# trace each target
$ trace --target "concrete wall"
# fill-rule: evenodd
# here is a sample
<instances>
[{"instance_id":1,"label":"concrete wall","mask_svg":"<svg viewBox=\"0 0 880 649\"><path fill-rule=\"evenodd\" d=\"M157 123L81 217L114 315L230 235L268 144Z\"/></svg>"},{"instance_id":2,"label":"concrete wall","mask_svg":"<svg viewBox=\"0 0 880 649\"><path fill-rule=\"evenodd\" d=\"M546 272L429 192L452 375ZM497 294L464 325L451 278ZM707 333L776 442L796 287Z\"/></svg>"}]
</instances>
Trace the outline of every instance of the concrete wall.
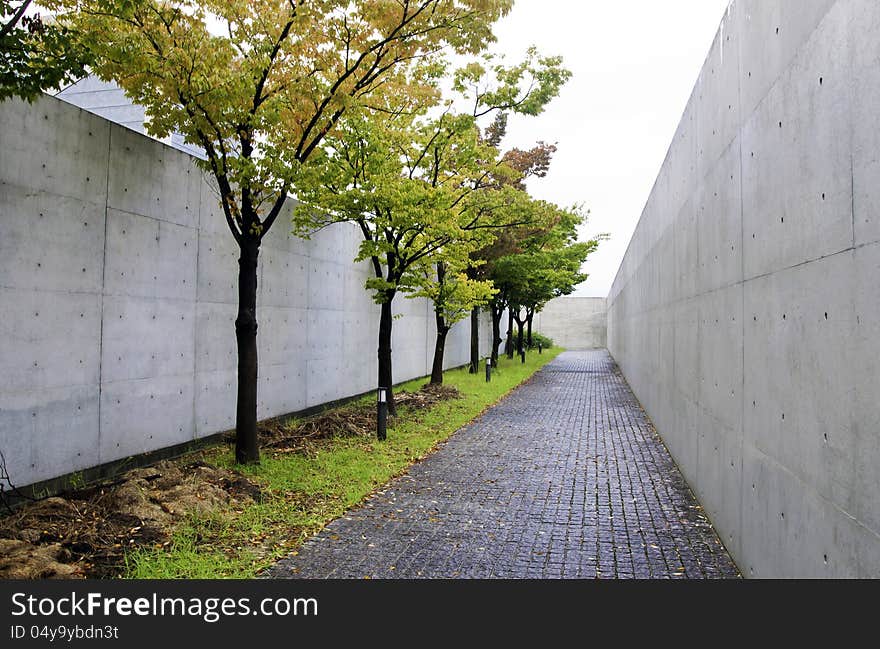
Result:
<instances>
[{"instance_id":1,"label":"concrete wall","mask_svg":"<svg viewBox=\"0 0 880 649\"><path fill-rule=\"evenodd\" d=\"M0 409L0 443L14 484L21 486L132 455L181 443L233 427L236 375L235 340L237 252L214 193L189 155L56 99L45 97L31 105L12 100L0 104ZM258 303L260 370L259 417L281 415L375 388L378 309L363 286L371 269L351 262L360 240L357 228L342 225L325 230L307 242L288 235L289 228L280 220L265 239L261 254ZM435 331L429 302L398 298L393 343L396 381L429 374ZM469 323L454 326L445 350L448 367L468 362ZM492 329L485 317L482 330L482 355L487 355Z\"/></svg>"},{"instance_id":2,"label":"concrete wall","mask_svg":"<svg viewBox=\"0 0 880 649\"><path fill-rule=\"evenodd\" d=\"M726 14L609 295L609 348L746 576L880 577L880 227L880 130L876 127L880 94L880 4L874 0L736 0Z\"/></svg>"},{"instance_id":3,"label":"concrete wall","mask_svg":"<svg viewBox=\"0 0 880 649\"><path fill-rule=\"evenodd\" d=\"M87 76L68 86L57 93L56 97L115 123L144 134L146 119L144 107L132 103L119 86L112 82L105 82L93 76ZM187 144L180 133L173 133L163 140L168 145L197 157L205 158L204 151L199 147Z\"/></svg>"},{"instance_id":4,"label":"concrete wall","mask_svg":"<svg viewBox=\"0 0 880 649\"><path fill-rule=\"evenodd\" d=\"M534 330L548 336L558 345L572 350L589 349L601 349L606 347L606 337L607 323L606 302L605 298L573 297L565 296L549 301L543 310L535 315L533 323Z\"/></svg>"}]
</instances>

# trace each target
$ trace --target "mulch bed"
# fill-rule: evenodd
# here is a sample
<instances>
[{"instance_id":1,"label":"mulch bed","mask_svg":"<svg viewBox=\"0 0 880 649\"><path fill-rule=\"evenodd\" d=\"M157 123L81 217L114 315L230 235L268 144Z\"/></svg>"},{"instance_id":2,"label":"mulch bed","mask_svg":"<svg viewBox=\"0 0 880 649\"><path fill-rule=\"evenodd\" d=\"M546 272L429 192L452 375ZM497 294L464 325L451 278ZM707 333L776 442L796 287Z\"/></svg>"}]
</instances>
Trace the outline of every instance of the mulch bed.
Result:
<instances>
[{"instance_id":1,"label":"mulch bed","mask_svg":"<svg viewBox=\"0 0 880 649\"><path fill-rule=\"evenodd\" d=\"M278 453L308 451L313 450L315 441L336 437L359 437L368 438L376 434L376 407L372 405L360 405L339 408L327 411L294 425L285 422L283 418L271 419L260 423L258 430L262 447ZM395 404L399 408L405 407L415 411L429 408L440 401L457 398L461 396L457 388L451 386L426 384L417 392L402 392L394 395Z\"/></svg>"}]
</instances>

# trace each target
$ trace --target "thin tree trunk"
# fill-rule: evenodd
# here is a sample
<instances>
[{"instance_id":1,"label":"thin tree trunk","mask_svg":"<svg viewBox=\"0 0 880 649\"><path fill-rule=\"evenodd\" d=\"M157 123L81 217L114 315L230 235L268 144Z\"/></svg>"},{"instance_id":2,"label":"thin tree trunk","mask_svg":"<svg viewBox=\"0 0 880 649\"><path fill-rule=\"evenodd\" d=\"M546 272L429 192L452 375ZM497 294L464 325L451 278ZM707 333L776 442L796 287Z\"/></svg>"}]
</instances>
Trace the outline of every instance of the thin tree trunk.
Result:
<instances>
[{"instance_id":1,"label":"thin tree trunk","mask_svg":"<svg viewBox=\"0 0 880 649\"><path fill-rule=\"evenodd\" d=\"M500 321L503 313L504 312L494 305L491 306L492 322L492 334L493 338L492 343L491 357L493 366L497 365L499 348L503 341L500 332Z\"/></svg>"},{"instance_id":2,"label":"thin tree trunk","mask_svg":"<svg viewBox=\"0 0 880 649\"><path fill-rule=\"evenodd\" d=\"M506 353L509 359L512 359L514 355L513 336L513 311L512 306L508 306L508 323L506 347Z\"/></svg>"},{"instance_id":3,"label":"thin tree trunk","mask_svg":"<svg viewBox=\"0 0 880 649\"><path fill-rule=\"evenodd\" d=\"M258 373L256 303L257 287L257 269L260 241L254 238L242 238L240 243L239 276L239 307L235 323L238 357L238 372L236 422L236 439L235 454L237 463L253 464L259 462L259 451L257 435L257 395Z\"/></svg>"},{"instance_id":4,"label":"thin tree trunk","mask_svg":"<svg viewBox=\"0 0 880 649\"><path fill-rule=\"evenodd\" d=\"M523 350L523 342L524 336L523 327L524 323L522 320L517 319L517 351L520 355Z\"/></svg>"},{"instance_id":5,"label":"thin tree trunk","mask_svg":"<svg viewBox=\"0 0 880 649\"><path fill-rule=\"evenodd\" d=\"M479 369L479 322L480 308L476 305L471 312L470 348L470 364L469 373L476 374Z\"/></svg>"},{"instance_id":6,"label":"thin tree trunk","mask_svg":"<svg viewBox=\"0 0 880 649\"><path fill-rule=\"evenodd\" d=\"M441 314L435 310L436 327L437 331L430 383L434 385L439 385L443 383L443 369L445 346L445 341L450 328L446 325L445 320Z\"/></svg>"},{"instance_id":7,"label":"thin tree trunk","mask_svg":"<svg viewBox=\"0 0 880 649\"><path fill-rule=\"evenodd\" d=\"M526 320L527 326L527 339L526 343L528 348L531 349L533 346L532 331L534 311L528 311Z\"/></svg>"},{"instance_id":8,"label":"thin tree trunk","mask_svg":"<svg viewBox=\"0 0 880 649\"><path fill-rule=\"evenodd\" d=\"M392 309L393 292L387 292L385 301L381 305L381 310L379 330L378 359L378 387L387 388L388 413L392 415L397 414L393 396L392 357L391 341L393 320Z\"/></svg>"}]
</instances>

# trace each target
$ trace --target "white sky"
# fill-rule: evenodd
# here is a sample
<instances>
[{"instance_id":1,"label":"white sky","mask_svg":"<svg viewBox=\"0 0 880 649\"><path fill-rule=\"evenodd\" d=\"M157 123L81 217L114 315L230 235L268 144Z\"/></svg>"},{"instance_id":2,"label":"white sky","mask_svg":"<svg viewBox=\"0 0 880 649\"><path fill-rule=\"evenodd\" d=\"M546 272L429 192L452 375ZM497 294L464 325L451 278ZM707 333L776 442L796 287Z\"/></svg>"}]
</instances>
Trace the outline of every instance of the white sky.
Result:
<instances>
[{"instance_id":1,"label":"white sky","mask_svg":"<svg viewBox=\"0 0 880 649\"><path fill-rule=\"evenodd\" d=\"M510 62L517 60L529 45L536 45L543 55L562 55L566 66L574 74L559 96L538 118L511 116L503 147L529 148L537 139L557 143L558 149L547 177L529 183L531 195L566 206L582 202L591 212L590 221L582 232L582 239L603 231L611 235L589 259L584 269L591 277L575 291L575 295L606 297L637 222L648 197L729 0L516 0L512 13L496 26L497 45L491 49L506 54Z\"/></svg>"}]
</instances>

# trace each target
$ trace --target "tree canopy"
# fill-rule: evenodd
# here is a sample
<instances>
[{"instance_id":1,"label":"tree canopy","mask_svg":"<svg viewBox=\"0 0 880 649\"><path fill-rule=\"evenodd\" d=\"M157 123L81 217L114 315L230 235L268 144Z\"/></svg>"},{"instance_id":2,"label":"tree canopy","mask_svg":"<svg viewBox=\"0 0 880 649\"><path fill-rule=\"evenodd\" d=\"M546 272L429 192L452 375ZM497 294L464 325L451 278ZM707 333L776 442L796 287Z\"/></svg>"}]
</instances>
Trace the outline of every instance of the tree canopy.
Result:
<instances>
[{"instance_id":1,"label":"tree canopy","mask_svg":"<svg viewBox=\"0 0 880 649\"><path fill-rule=\"evenodd\" d=\"M44 90L59 88L66 83L83 76L89 59L87 51L76 46L71 31L50 18L46 18L33 11L32 0L0 0L0 101L16 95L31 102Z\"/></svg>"},{"instance_id":2,"label":"tree canopy","mask_svg":"<svg viewBox=\"0 0 880 649\"><path fill-rule=\"evenodd\" d=\"M509 10L512 0L380 0L300 2L288 0L48 0L59 12L59 22L74 31L82 45L96 57L91 69L101 78L117 82L135 102L145 107L148 116L147 131L158 138L177 132L206 151L205 167L216 177L226 218L235 239L261 236L271 227L284 202L294 174L349 108L381 101L381 94L416 96L434 91L400 71L403 65L431 57L450 46L461 52L476 53L492 40L491 23Z\"/></svg>"},{"instance_id":3,"label":"tree canopy","mask_svg":"<svg viewBox=\"0 0 880 649\"><path fill-rule=\"evenodd\" d=\"M501 256L492 261L491 279L498 289L519 329L519 347L522 348L522 328L549 300L572 293L576 286L587 279L587 275L581 272L581 268L588 257L606 237L601 235L587 241L578 241L577 227L586 221L587 214L578 206L568 209L563 209L549 203L544 203L543 208L546 212L550 227L521 232L522 237L518 242L518 248L514 253Z\"/></svg>"},{"instance_id":4,"label":"tree canopy","mask_svg":"<svg viewBox=\"0 0 880 649\"><path fill-rule=\"evenodd\" d=\"M465 266L469 253L493 240L490 230L524 218L521 211L527 197L510 187L499 186L496 177L516 172L503 164L485 164L494 159L494 151L482 142L470 118L446 114L423 123L408 113L394 117L384 116L378 119L365 116L348 119L328 140L316 163L303 171L307 178L299 184L301 205L295 210L294 228L304 235L316 228L339 222L355 222L364 236L356 261L371 260L376 275L366 283L379 304L399 291L412 292L424 285L421 265L443 260L459 267Z\"/></svg>"}]
</instances>

